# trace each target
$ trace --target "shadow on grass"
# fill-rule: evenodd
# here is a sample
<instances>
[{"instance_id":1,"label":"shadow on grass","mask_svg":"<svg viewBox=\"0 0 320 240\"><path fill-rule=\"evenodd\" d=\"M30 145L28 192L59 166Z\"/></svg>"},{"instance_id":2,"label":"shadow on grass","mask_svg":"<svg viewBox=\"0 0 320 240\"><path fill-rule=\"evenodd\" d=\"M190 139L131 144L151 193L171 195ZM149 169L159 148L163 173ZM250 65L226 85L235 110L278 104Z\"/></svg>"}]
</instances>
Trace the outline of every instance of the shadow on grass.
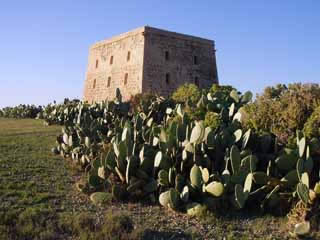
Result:
<instances>
[{"instance_id":1,"label":"shadow on grass","mask_svg":"<svg viewBox=\"0 0 320 240\"><path fill-rule=\"evenodd\" d=\"M149 230L145 230L143 236L142 235L142 240L169 240L167 239L174 240L187 240L198 239L202 239L200 238L196 238L199 237L194 234L190 234L174 232L159 231Z\"/></svg>"}]
</instances>

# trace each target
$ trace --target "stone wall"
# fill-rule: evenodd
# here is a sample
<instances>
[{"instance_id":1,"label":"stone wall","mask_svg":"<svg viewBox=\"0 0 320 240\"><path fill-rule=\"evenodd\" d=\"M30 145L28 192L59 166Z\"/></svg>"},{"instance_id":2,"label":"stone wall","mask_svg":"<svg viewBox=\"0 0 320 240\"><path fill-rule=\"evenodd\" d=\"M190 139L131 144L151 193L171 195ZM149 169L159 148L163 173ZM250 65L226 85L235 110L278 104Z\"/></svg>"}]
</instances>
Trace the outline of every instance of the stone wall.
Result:
<instances>
[{"instance_id":1,"label":"stone wall","mask_svg":"<svg viewBox=\"0 0 320 240\"><path fill-rule=\"evenodd\" d=\"M214 83L218 83L217 69L216 65L215 50L214 42L213 41L200 38L177 33L165 31L158 29L146 27L145 32L145 53L144 60L143 83L142 88L144 92L151 92L166 96L173 92L176 88L185 83L196 83L200 88L209 87Z\"/></svg>"},{"instance_id":2,"label":"stone wall","mask_svg":"<svg viewBox=\"0 0 320 240\"><path fill-rule=\"evenodd\" d=\"M213 41L187 35L171 32L149 27L143 27L97 43L92 46L89 51L88 67L85 84L84 95L84 100L90 102L97 102L105 100L111 100L115 98L116 88L120 89L124 100L128 100L133 95L143 92L151 92L166 96L173 92L176 88L184 83L195 83L201 88L210 86L214 83L218 83L217 71L215 53L215 47Z\"/></svg>"},{"instance_id":3,"label":"stone wall","mask_svg":"<svg viewBox=\"0 0 320 240\"><path fill-rule=\"evenodd\" d=\"M84 95L84 100L90 102L97 102L105 100L111 100L115 98L116 88L120 89L125 101L132 95L134 95L142 91L142 72L143 66L144 46L143 27L135 30L104 41L99 42L92 46L89 51L88 67L85 84Z\"/></svg>"}]
</instances>

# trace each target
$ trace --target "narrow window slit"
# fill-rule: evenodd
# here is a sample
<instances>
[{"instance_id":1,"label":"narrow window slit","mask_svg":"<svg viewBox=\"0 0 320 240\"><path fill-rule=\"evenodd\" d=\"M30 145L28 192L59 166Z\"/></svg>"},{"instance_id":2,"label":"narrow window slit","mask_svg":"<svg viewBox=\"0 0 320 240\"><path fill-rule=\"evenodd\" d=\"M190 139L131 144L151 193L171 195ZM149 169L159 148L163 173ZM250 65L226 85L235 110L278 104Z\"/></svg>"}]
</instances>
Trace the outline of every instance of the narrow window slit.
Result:
<instances>
[{"instance_id":1,"label":"narrow window slit","mask_svg":"<svg viewBox=\"0 0 320 240\"><path fill-rule=\"evenodd\" d=\"M197 56L194 56L194 65L197 65L198 64L198 60Z\"/></svg>"},{"instance_id":2,"label":"narrow window slit","mask_svg":"<svg viewBox=\"0 0 320 240\"><path fill-rule=\"evenodd\" d=\"M168 61L169 59L169 51L165 51L165 60Z\"/></svg>"},{"instance_id":3,"label":"narrow window slit","mask_svg":"<svg viewBox=\"0 0 320 240\"><path fill-rule=\"evenodd\" d=\"M167 72L165 77L166 79L166 84L170 84L170 74L168 73Z\"/></svg>"},{"instance_id":4,"label":"narrow window slit","mask_svg":"<svg viewBox=\"0 0 320 240\"><path fill-rule=\"evenodd\" d=\"M125 76L124 81L124 85L126 85L128 80L128 73L126 73Z\"/></svg>"}]
</instances>

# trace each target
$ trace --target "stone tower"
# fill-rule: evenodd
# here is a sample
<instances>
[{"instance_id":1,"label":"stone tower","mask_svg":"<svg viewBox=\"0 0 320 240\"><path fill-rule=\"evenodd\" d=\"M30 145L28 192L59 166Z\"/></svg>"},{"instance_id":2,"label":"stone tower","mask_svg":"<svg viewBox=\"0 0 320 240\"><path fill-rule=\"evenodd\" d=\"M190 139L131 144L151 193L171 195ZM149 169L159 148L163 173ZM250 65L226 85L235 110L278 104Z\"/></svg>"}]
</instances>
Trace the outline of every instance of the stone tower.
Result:
<instances>
[{"instance_id":1,"label":"stone tower","mask_svg":"<svg viewBox=\"0 0 320 240\"><path fill-rule=\"evenodd\" d=\"M116 88L120 89L124 100L128 100L132 95L148 92L166 96L173 92L176 88L185 83L193 83L202 88L210 86L214 83L218 83L218 79L216 61L214 41L201 38L163 30L145 26L97 43L91 46L89 52L88 66L85 83L84 96L84 100L90 103L105 100L112 100L115 96Z\"/></svg>"}]
</instances>

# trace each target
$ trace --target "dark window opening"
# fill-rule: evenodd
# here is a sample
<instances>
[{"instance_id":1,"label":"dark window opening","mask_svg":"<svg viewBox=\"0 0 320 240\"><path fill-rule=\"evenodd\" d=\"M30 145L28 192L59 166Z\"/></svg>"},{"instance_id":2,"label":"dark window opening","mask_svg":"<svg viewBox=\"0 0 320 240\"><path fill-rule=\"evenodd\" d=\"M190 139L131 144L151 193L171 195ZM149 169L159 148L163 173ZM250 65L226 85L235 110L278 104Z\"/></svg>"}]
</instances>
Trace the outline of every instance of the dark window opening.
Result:
<instances>
[{"instance_id":1,"label":"dark window opening","mask_svg":"<svg viewBox=\"0 0 320 240\"><path fill-rule=\"evenodd\" d=\"M97 60L96 59L96 63L95 67L98 68L99 61Z\"/></svg>"},{"instance_id":2,"label":"dark window opening","mask_svg":"<svg viewBox=\"0 0 320 240\"><path fill-rule=\"evenodd\" d=\"M166 84L169 84L170 82L170 74L168 73L166 73Z\"/></svg>"},{"instance_id":3,"label":"dark window opening","mask_svg":"<svg viewBox=\"0 0 320 240\"><path fill-rule=\"evenodd\" d=\"M124 81L124 85L126 85L128 80L128 73L126 73L125 76Z\"/></svg>"},{"instance_id":4,"label":"dark window opening","mask_svg":"<svg viewBox=\"0 0 320 240\"><path fill-rule=\"evenodd\" d=\"M110 65L114 64L113 63L113 56L111 56L110 59Z\"/></svg>"},{"instance_id":5,"label":"dark window opening","mask_svg":"<svg viewBox=\"0 0 320 240\"><path fill-rule=\"evenodd\" d=\"M131 56L130 50L129 52L128 50L127 57L127 61L129 61Z\"/></svg>"},{"instance_id":6,"label":"dark window opening","mask_svg":"<svg viewBox=\"0 0 320 240\"><path fill-rule=\"evenodd\" d=\"M198 77L195 77L194 81L195 85L199 87L199 81Z\"/></svg>"},{"instance_id":7,"label":"dark window opening","mask_svg":"<svg viewBox=\"0 0 320 240\"><path fill-rule=\"evenodd\" d=\"M169 51L166 51L165 54L165 60L168 61L169 59Z\"/></svg>"},{"instance_id":8,"label":"dark window opening","mask_svg":"<svg viewBox=\"0 0 320 240\"><path fill-rule=\"evenodd\" d=\"M111 83L111 77L108 77L107 86L108 87L110 87Z\"/></svg>"},{"instance_id":9,"label":"dark window opening","mask_svg":"<svg viewBox=\"0 0 320 240\"><path fill-rule=\"evenodd\" d=\"M194 56L194 65L197 65L198 64L198 60L197 56Z\"/></svg>"},{"instance_id":10,"label":"dark window opening","mask_svg":"<svg viewBox=\"0 0 320 240\"><path fill-rule=\"evenodd\" d=\"M93 88L97 87L96 86L96 79L94 79L93 84Z\"/></svg>"}]
</instances>

